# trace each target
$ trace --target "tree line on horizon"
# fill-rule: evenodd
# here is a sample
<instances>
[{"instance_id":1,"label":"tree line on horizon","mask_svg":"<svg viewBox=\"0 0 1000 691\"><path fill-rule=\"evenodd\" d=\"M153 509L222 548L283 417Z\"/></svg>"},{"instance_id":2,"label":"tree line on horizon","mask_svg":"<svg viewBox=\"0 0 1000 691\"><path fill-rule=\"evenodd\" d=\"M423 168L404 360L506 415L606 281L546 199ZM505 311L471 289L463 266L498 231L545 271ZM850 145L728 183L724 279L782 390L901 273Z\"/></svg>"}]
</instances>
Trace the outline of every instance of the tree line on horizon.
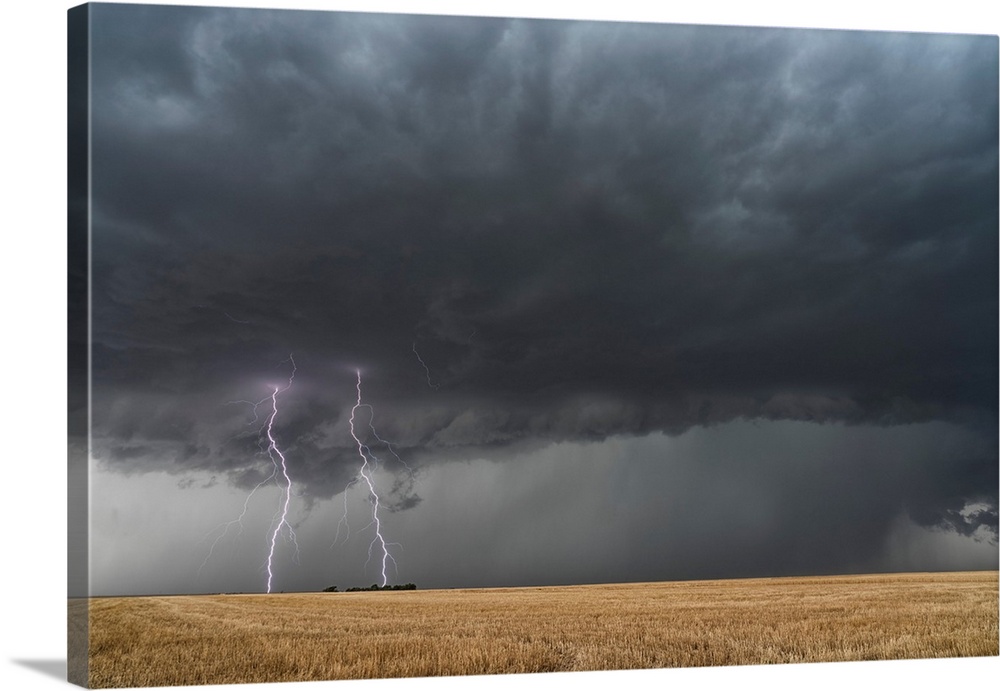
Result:
<instances>
[{"instance_id":1,"label":"tree line on horizon","mask_svg":"<svg viewBox=\"0 0 1000 691\"><path fill-rule=\"evenodd\" d=\"M368 587L352 587L342 592L384 591L416 590L416 585L412 583L380 586L377 584L373 584ZM323 592L341 592L335 584L323 589Z\"/></svg>"}]
</instances>

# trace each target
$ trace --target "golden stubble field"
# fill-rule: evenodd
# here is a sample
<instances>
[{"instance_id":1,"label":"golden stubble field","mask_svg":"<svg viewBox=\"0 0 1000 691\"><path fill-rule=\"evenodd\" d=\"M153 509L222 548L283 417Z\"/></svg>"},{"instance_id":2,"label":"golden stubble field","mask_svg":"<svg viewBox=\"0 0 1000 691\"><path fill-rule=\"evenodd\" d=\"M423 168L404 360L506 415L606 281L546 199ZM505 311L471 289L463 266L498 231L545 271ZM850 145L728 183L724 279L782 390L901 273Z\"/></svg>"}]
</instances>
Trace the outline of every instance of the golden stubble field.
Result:
<instances>
[{"instance_id":1,"label":"golden stubble field","mask_svg":"<svg viewBox=\"0 0 1000 691\"><path fill-rule=\"evenodd\" d=\"M998 655L998 572L978 572L725 580L553 587L342 593L104 598L90 599L90 686L115 687L543 672Z\"/></svg>"}]
</instances>

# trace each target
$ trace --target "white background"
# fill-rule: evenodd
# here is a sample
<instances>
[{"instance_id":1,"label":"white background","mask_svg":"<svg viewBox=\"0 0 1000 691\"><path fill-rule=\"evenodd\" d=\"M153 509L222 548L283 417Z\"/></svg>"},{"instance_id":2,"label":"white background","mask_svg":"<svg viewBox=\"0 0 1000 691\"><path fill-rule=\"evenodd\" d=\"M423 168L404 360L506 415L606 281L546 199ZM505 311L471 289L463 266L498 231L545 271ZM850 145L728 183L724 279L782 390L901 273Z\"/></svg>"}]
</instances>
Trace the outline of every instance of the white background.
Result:
<instances>
[{"instance_id":1,"label":"white background","mask_svg":"<svg viewBox=\"0 0 1000 691\"><path fill-rule=\"evenodd\" d=\"M53 0L15 0L6 4L0 31L3 147L0 151L2 217L0 343L0 468L0 570L2 577L0 688L21 690L58 688L64 686L66 562L65 397L65 11L76 3ZM991 2L964 0L919 4L904 0L842 0L830 5L772 0L703 0L660 7L651 0L514 0L316 0L239 2L220 0L204 3L225 6L396 11L533 17L570 17L748 25L853 28L998 34L998 11ZM481 677L413 680L240 685L241 690L325 689L344 691L410 691L436 689L564 689L627 684L632 689L742 687L841 689L845 687L935 689L956 685L971 687L1000 678L1000 657L961 660L826 664ZM161 0L161 4L193 4L174 0Z\"/></svg>"}]
</instances>

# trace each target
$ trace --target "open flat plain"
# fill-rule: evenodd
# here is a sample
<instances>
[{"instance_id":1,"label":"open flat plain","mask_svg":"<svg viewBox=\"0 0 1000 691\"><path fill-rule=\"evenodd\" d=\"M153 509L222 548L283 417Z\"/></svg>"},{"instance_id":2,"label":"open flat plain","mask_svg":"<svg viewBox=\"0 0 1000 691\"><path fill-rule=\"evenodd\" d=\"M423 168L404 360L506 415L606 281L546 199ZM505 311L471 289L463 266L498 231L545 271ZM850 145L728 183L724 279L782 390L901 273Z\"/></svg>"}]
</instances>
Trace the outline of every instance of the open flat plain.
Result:
<instances>
[{"instance_id":1,"label":"open flat plain","mask_svg":"<svg viewBox=\"0 0 1000 691\"><path fill-rule=\"evenodd\" d=\"M978 656L997 656L998 651L998 572L992 571L698 581L574 586L380 592L94 598L90 600L90 683L92 688L486 674Z\"/></svg>"}]
</instances>

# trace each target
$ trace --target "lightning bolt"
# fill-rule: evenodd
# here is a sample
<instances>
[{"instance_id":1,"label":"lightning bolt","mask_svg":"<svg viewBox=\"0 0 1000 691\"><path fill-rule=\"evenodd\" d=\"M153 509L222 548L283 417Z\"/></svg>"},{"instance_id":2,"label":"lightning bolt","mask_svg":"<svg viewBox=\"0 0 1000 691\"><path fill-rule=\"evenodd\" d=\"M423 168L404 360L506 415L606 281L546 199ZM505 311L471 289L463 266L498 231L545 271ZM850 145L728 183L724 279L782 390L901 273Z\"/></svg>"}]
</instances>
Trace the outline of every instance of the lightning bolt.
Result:
<instances>
[{"instance_id":1,"label":"lightning bolt","mask_svg":"<svg viewBox=\"0 0 1000 691\"><path fill-rule=\"evenodd\" d=\"M414 471L399 455L393 447L393 443L380 437L374 425L374 410L370 404L361 404L360 407L367 408L370 414L368 428L369 432L374 439L383 444L395 460L406 470L408 477L408 486L412 488L414 480ZM359 478L355 478L345 486L344 494L344 512L337 526L335 537L331 547L336 546L340 541L341 530L345 531L344 544L350 539L350 525L348 519L348 491L358 483ZM369 446L365 445L365 450L372 462L372 466L377 466L378 459ZM397 481L393 486L392 492L403 486L403 481Z\"/></svg>"},{"instance_id":2,"label":"lightning bolt","mask_svg":"<svg viewBox=\"0 0 1000 691\"><path fill-rule=\"evenodd\" d=\"M273 481L282 491L278 509L269 526L268 552L264 567L267 573L266 592L272 592L275 558L279 538L284 532L295 545L295 559L298 560L299 547L295 533L288 519L292 493L292 480L289 474L287 459L275 436L275 426L279 411L279 397L291 387L297 370L293 357L289 354L292 370L285 386L274 386L270 395L258 401L229 401L252 406L253 420L247 424L254 425L261 420L260 407L269 403L270 411L259 430L258 443L262 454L266 453L272 464L271 474L255 486L246 497L240 514L234 519L221 525L207 535L206 539L221 528L220 534L215 538L207 555L198 570L199 574L212 556L221 540L236 527L242 535L244 519L248 513L251 501L259 489ZM356 392L357 396L349 418L350 434L357 447L361 465L358 476L348 484L344 491L344 516L338 526L335 544L339 541L341 527L346 527L350 536L347 520L347 491L361 481L367 487L371 509L371 521L367 527L374 527L375 536L369 544L367 566L378 552L381 556L381 585L386 587L390 562L394 568L398 566L389 549L399 544L387 542L384 536L380 510L384 508L375 483L374 473L378 468L379 459L365 440L372 439L383 445L394 459L407 470L412 484L413 472L394 449L392 443L379 435L374 425L374 408L363 401L361 371L357 370ZM368 410L367 430L359 432L358 412L363 408Z\"/></svg>"},{"instance_id":3,"label":"lightning bolt","mask_svg":"<svg viewBox=\"0 0 1000 691\"><path fill-rule=\"evenodd\" d=\"M373 417L373 408L368 404L362 403L361 380L361 372L357 369L357 400L351 411L349 422L350 433L356 444L362 463L359 473L368 488L372 509L372 521L370 525L375 527L375 536L369 546L369 562L377 545L381 553L381 565L382 587L386 585L388 580L387 571L389 562L396 566L395 560L390 553L388 548L391 543L387 543L382 533L382 527L379 512L381 501L375 487L372 475L373 470L377 468L377 458L370 449L358 435L355 424L357 412L361 408L367 408ZM392 454L399 459L390 446L375 433L371 418L368 426L376 440L386 444ZM345 519L346 515L346 487L345 489Z\"/></svg>"},{"instance_id":4,"label":"lightning bolt","mask_svg":"<svg viewBox=\"0 0 1000 691\"><path fill-rule=\"evenodd\" d=\"M211 558L218 544L234 527L238 526L238 535L243 533L243 520L248 512L250 503L257 491L274 480L282 490L279 507L271 522L268 555L264 565L268 575L266 584L267 592L271 592L274 574L273 565L278 538L284 529L287 533L287 537L295 546L295 560L298 561L299 547L294 530L288 521L288 515L292 492L292 482L288 472L287 461L274 436L274 427L278 412L278 396L291 388L297 369L293 356L290 354L288 360L292 366L292 371L285 386L276 386L270 395L258 401L230 401L230 403L244 403L252 406L254 418L248 425L253 425L260 420L259 407L269 400L271 411L259 431L258 442L262 453L266 453L273 464L271 474L252 489L244 501L242 510L236 518L217 527L209 535L222 528L222 532L216 537L207 555L198 570L199 575Z\"/></svg>"},{"instance_id":5,"label":"lightning bolt","mask_svg":"<svg viewBox=\"0 0 1000 691\"><path fill-rule=\"evenodd\" d=\"M437 390L441 386L438 384L433 384L431 380L430 371L428 366L423 360L418 352L416 348L416 342L414 341L412 345L412 350L419 362L423 367L425 371L427 383L430 388Z\"/></svg>"},{"instance_id":6,"label":"lightning bolt","mask_svg":"<svg viewBox=\"0 0 1000 691\"><path fill-rule=\"evenodd\" d=\"M236 323L243 324L252 324L252 322L248 320L244 320L238 319L234 317L227 312L223 312L224 315L232 321Z\"/></svg>"},{"instance_id":7,"label":"lightning bolt","mask_svg":"<svg viewBox=\"0 0 1000 691\"><path fill-rule=\"evenodd\" d=\"M292 483L288 474L286 458L278 446L273 434L274 421L278 413L278 394L290 389L296 370L296 366L290 353L289 358L292 365L292 371L287 384L283 387L275 387L271 396L272 406L272 411L266 423L266 435L269 441L267 451L277 472L279 464L275 457L280 461L280 471L284 481L284 498L280 511L280 519L273 521L274 527L270 542L270 549L267 560L267 593L271 592L273 576L272 564L278 536L284 526L287 530L289 538L294 542L298 554L298 545L294 531L287 520L288 510L290 504Z\"/></svg>"}]
</instances>

